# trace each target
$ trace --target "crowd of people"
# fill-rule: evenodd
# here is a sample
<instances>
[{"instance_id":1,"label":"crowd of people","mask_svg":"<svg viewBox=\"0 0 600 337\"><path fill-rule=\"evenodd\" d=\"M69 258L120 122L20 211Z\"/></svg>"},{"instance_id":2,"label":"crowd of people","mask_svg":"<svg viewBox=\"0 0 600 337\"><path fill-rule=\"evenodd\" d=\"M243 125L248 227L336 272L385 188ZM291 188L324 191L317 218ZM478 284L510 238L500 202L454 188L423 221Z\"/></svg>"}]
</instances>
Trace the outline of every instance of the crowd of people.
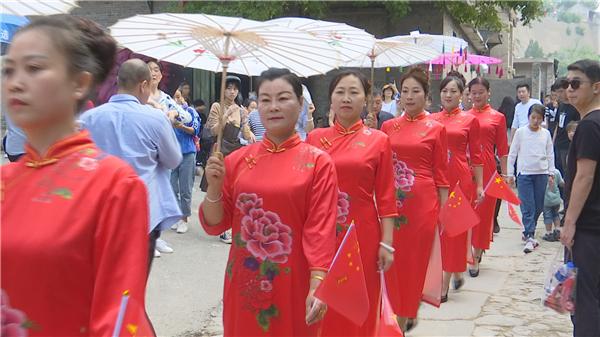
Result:
<instances>
[{"instance_id":1,"label":"crowd of people","mask_svg":"<svg viewBox=\"0 0 600 337\"><path fill-rule=\"evenodd\" d=\"M547 241L561 240L578 269L574 336L600 336L600 130L600 62L584 59L569 65L567 77L556 80L547 106L532 98L528 85L516 86L519 103L497 111L490 105L491 85L483 76L468 81L456 71L442 79L439 92L431 93L428 73L417 66L405 72L398 82L372 91L371 84L360 71L339 71L329 85L329 127L315 128L315 107L306 86L288 69L269 69L260 75L255 94L242 103L240 77L226 77L224 101L207 106L203 100L192 100L189 83L182 83L172 96L159 89L162 76L159 62L130 59L118 68L118 91L107 103L87 110L88 100L113 67L117 43L93 21L69 15L39 17L17 33L3 61L2 88L11 135L6 147L11 163L2 167L2 335L61 336L155 336L145 309L145 289L153 259L174 249L159 236L166 229L187 233L197 165L203 172L199 185L206 194L198 213L203 230L232 245L226 266L223 305L224 335L317 336L374 336L377 331L383 274L391 307L403 332L415 327L421 301L432 301L426 283L440 289L440 303L449 301L450 283L456 291L466 283L465 273L478 278L484 253L491 248L500 201L484 193L489 180L499 176L517 187L522 212L524 253L535 251L537 219L543 214ZM329 308L315 296L351 224L355 226L369 303L367 318L360 324ZM476 226L450 237L438 215L457 185L480 218ZM431 96L439 94L442 110L431 111ZM430 266L441 265L442 279L431 279ZM506 124L511 107L515 116ZM439 240L441 250L432 249Z\"/></svg>"}]
</instances>

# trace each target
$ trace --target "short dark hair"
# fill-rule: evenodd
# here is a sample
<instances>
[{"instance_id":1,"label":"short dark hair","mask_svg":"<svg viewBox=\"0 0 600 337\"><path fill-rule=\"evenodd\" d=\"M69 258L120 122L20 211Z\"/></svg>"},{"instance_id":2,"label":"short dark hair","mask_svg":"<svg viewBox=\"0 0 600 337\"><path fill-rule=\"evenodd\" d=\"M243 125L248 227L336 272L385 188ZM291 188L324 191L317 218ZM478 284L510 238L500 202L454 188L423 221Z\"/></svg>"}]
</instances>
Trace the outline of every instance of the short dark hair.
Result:
<instances>
[{"instance_id":1,"label":"short dark hair","mask_svg":"<svg viewBox=\"0 0 600 337\"><path fill-rule=\"evenodd\" d=\"M600 62L590 59L582 59L570 64L567 68L568 71L580 71L583 73L591 80L592 84L600 81Z\"/></svg>"},{"instance_id":2,"label":"short dark hair","mask_svg":"<svg viewBox=\"0 0 600 337\"><path fill-rule=\"evenodd\" d=\"M300 99L302 96L302 85L300 80L298 76L293 73L288 69L280 68L271 68L262 72L257 83L256 91L257 97L260 93L260 88L262 84L266 81L273 81L280 78L284 80L289 83L292 87L294 93L300 101Z\"/></svg>"},{"instance_id":3,"label":"short dark hair","mask_svg":"<svg viewBox=\"0 0 600 337\"><path fill-rule=\"evenodd\" d=\"M543 117L545 117L546 109L546 108L544 105L540 104L533 104L529 109L528 113L528 117L532 115L530 114L538 114Z\"/></svg>"},{"instance_id":4,"label":"short dark hair","mask_svg":"<svg viewBox=\"0 0 600 337\"><path fill-rule=\"evenodd\" d=\"M158 67L160 71L162 71L162 67L158 60L154 59L151 59L147 61L146 64L149 65L152 63L156 64Z\"/></svg>"},{"instance_id":5,"label":"short dark hair","mask_svg":"<svg viewBox=\"0 0 600 337\"><path fill-rule=\"evenodd\" d=\"M144 81L150 82L151 78L151 74L149 69L146 63L139 59L131 59L126 61L120 66L117 77L118 84L119 88L126 89L130 89L134 86Z\"/></svg>"},{"instance_id":6,"label":"short dark hair","mask_svg":"<svg viewBox=\"0 0 600 337\"><path fill-rule=\"evenodd\" d=\"M382 90L376 88L374 89L373 90L373 97L383 96L383 94Z\"/></svg>"},{"instance_id":7,"label":"short dark hair","mask_svg":"<svg viewBox=\"0 0 600 337\"><path fill-rule=\"evenodd\" d=\"M425 94L426 99L429 94L429 78L426 72L422 69L418 67L414 67L410 69L404 74L403 74L400 80L400 88L407 79L411 78L417 81L421 85L423 90Z\"/></svg>"},{"instance_id":8,"label":"short dark hair","mask_svg":"<svg viewBox=\"0 0 600 337\"><path fill-rule=\"evenodd\" d=\"M231 75L230 75L226 77L225 85L226 89L230 84L236 85L235 86L239 91L241 86L241 81L239 77Z\"/></svg>"},{"instance_id":9,"label":"short dark hair","mask_svg":"<svg viewBox=\"0 0 600 337\"><path fill-rule=\"evenodd\" d=\"M179 88L180 88L186 85L189 86L191 85L186 81L182 81L179 86Z\"/></svg>"},{"instance_id":10,"label":"short dark hair","mask_svg":"<svg viewBox=\"0 0 600 337\"><path fill-rule=\"evenodd\" d=\"M526 88L529 93L530 91L530 86L526 83L519 83L521 84L517 84L516 88L517 92L520 88Z\"/></svg>"},{"instance_id":11,"label":"short dark hair","mask_svg":"<svg viewBox=\"0 0 600 337\"><path fill-rule=\"evenodd\" d=\"M488 80L482 77L477 77L473 79L468 83L469 92L471 90L472 86L479 84L479 85L483 85L486 89L488 92L490 89L490 85Z\"/></svg>"},{"instance_id":12,"label":"short dark hair","mask_svg":"<svg viewBox=\"0 0 600 337\"><path fill-rule=\"evenodd\" d=\"M243 103L243 106L247 108L252 103L250 102L255 102L255 103L257 102L256 99L252 98L246 98Z\"/></svg>"},{"instance_id":13,"label":"short dark hair","mask_svg":"<svg viewBox=\"0 0 600 337\"><path fill-rule=\"evenodd\" d=\"M566 77L560 77L556 79L553 85L556 89L554 90L557 90L563 87L563 84L567 81Z\"/></svg>"},{"instance_id":14,"label":"short dark hair","mask_svg":"<svg viewBox=\"0 0 600 337\"><path fill-rule=\"evenodd\" d=\"M204 106L206 105L204 100L201 99L197 99L192 102L194 103L192 103L194 107L200 106Z\"/></svg>"},{"instance_id":15,"label":"short dark hair","mask_svg":"<svg viewBox=\"0 0 600 337\"><path fill-rule=\"evenodd\" d=\"M358 71L354 70L346 70L337 74L334 78L330 83L329 88L329 97L331 97L336 87L342 79L348 76L354 76L358 78L362 86L365 96L365 97L369 95L371 87L369 81L364 74Z\"/></svg>"},{"instance_id":16,"label":"short dark hair","mask_svg":"<svg viewBox=\"0 0 600 337\"><path fill-rule=\"evenodd\" d=\"M458 77L451 75L449 75L444 78L440 84L440 93L449 83L454 81L457 85L460 93L462 94L463 93L465 88L465 84L463 80Z\"/></svg>"}]
</instances>

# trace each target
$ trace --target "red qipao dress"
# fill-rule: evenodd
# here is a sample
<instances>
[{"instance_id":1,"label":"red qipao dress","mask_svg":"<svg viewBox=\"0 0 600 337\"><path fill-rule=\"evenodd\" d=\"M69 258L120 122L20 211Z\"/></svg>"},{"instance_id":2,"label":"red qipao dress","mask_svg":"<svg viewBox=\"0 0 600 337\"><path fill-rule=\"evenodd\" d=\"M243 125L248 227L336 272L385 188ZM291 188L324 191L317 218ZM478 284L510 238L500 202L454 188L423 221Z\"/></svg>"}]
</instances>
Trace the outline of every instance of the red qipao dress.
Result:
<instances>
[{"instance_id":1,"label":"red qipao dress","mask_svg":"<svg viewBox=\"0 0 600 337\"><path fill-rule=\"evenodd\" d=\"M508 155L508 148L506 122L503 114L493 109L488 104L481 109L472 108L469 113L473 115L479 120L480 128L481 160L483 167L483 183L485 188L487 183L496 170L496 166L495 153L500 157ZM473 247L484 250L489 249L492 238L493 221L496 199L486 195L483 202L475 209L480 218L480 223L473 228L472 235L472 243Z\"/></svg>"},{"instance_id":2,"label":"red qipao dress","mask_svg":"<svg viewBox=\"0 0 600 337\"><path fill-rule=\"evenodd\" d=\"M415 318L420 304L429 260L436 231L439 210L438 187L448 187L446 176L448 150L446 132L444 126L428 117L423 112L414 118L406 115L384 122L381 130L388 134L393 152L393 162L395 173L395 183L399 220L394 231L394 246L396 250L394 263L386 275L387 287L391 304L396 314L402 317Z\"/></svg>"},{"instance_id":3,"label":"red qipao dress","mask_svg":"<svg viewBox=\"0 0 600 337\"><path fill-rule=\"evenodd\" d=\"M467 198L473 203L476 195L476 186L470 166L481 166L481 151L479 129L479 120L472 115L457 108L450 112L443 110L439 113L430 115L432 119L436 120L445 126L448 140L448 167L447 176L451 190L458 183ZM443 270L447 272L465 272L467 263L467 250L470 245L467 241L469 232L465 232L454 237L449 237L443 233L441 234L442 264Z\"/></svg>"},{"instance_id":4,"label":"red qipao dress","mask_svg":"<svg viewBox=\"0 0 600 337\"><path fill-rule=\"evenodd\" d=\"M309 290L310 270L327 271L335 253L335 225L338 190L334 164L327 153L300 141L299 135L295 135L277 147L266 136L262 142L241 148L225 158L226 174L223 189L224 218L217 226L208 226L204 219L204 214L200 205L200 218L202 225L208 234L217 235L232 227L233 241L226 268L224 291L224 336L316 336L320 323L308 327L305 322L305 302Z\"/></svg>"},{"instance_id":5,"label":"red qipao dress","mask_svg":"<svg viewBox=\"0 0 600 337\"><path fill-rule=\"evenodd\" d=\"M148 263L148 205L145 185L125 162L101 152L92 141L86 130L57 142L42 156L26 145L26 153L19 161L2 167L1 261L3 297L13 309L21 311L26 317L29 336L109 336L113 334L124 290L129 290L130 294L126 313L119 336L155 336L146 315L144 302Z\"/></svg>"},{"instance_id":6,"label":"red qipao dress","mask_svg":"<svg viewBox=\"0 0 600 337\"><path fill-rule=\"evenodd\" d=\"M378 130L370 129L360 121L348 129L337 123L333 127L312 130L308 135L306 142L326 151L334 161L336 168L340 193L338 202L337 235L339 245L350 223L355 222L370 304L369 316L363 326L359 326L330 309L324 319L322 331L324 336L374 336L377 321L381 286L377 263L381 230L380 218L397 217L394 184L394 173L392 163L392 153L388 136Z\"/></svg>"}]
</instances>

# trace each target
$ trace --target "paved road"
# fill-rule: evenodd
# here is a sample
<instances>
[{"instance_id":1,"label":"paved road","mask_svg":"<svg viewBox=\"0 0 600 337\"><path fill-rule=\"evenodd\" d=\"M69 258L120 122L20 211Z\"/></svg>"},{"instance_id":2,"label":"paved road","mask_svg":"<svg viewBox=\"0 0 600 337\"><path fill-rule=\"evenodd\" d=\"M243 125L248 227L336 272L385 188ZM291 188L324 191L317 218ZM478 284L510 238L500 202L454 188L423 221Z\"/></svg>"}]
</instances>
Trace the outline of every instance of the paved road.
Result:
<instances>
[{"instance_id":1,"label":"paved road","mask_svg":"<svg viewBox=\"0 0 600 337\"><path fill-rule=\"evenodd\" d=\"M474 279L466 275L466 285L459 291L450 291L449 302L436 309L424 303L421 308L419 324L406 336L572 336L572 326L568 316L560 315L540 305L542 285L548 266L560 247L560 243L548 243L540 240L541 246L533 253L526 255L522 252L523 246L519 227L510 220L503 205L501 212L501 232L496 236L491 250L484 255L480 276ZM148 294L148 311L159 336L212 336L222 334L220 305L225 264L229 247L213 237L208 237L199 226L196 211L194 213L189 232L180 236L170 231L163 236L175 248L175 253L156 259L150 278ZM195 190L193 204L195 210L205 194ZM538 240L543 232L543 223L538 225Z\"/></svg>"}]
</instances>

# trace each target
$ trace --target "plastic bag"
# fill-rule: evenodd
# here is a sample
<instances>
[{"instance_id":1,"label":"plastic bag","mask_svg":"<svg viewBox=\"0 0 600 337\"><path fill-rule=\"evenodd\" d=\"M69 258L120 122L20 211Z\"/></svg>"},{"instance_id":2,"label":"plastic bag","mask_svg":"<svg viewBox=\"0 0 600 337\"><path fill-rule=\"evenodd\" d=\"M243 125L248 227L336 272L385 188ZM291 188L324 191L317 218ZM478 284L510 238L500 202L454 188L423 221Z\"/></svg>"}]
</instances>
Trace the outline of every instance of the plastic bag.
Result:
<instances>
[{"instance_id":1,"label":"plastic bag","mask_svg":"<svg viewBox=\"0 0 600 337\"><path fill-rule=\"evenodd\" d=\"M572 314L575 312L576 284L577 269L573 262L564 263L560 258L562 247L560 248L551 264L545 279L542 300L543 305L559 313L563 314L567 313Z\"/></svg>"}]
</instances>

